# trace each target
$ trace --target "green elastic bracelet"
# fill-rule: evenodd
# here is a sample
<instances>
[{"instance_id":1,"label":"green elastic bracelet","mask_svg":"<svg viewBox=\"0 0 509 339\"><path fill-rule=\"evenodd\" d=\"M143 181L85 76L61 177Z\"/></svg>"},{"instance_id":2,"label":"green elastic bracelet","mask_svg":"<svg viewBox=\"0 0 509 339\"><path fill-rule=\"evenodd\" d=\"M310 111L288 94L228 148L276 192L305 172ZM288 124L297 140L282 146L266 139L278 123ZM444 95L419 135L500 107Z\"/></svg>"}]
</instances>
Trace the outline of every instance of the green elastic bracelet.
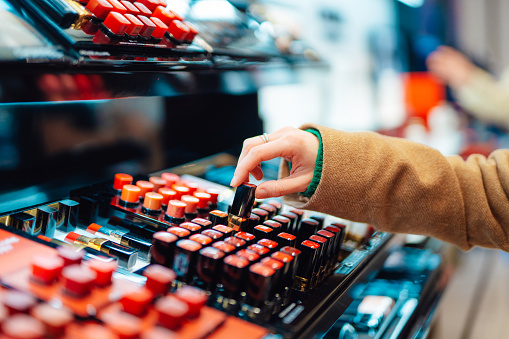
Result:
<instances>
[{"instance_id":1,"label":"green elastic bracelet","mask_svg":"<svg viewBox=\"0 0 509 339\"><path fill-rule=\"evenodd\" d=\"M317 137L319 141L319 145L317 157L313 176L312 180L305 192L301 192L301 196L302 195L306 197L311 197L315 192L320 182L321 178L322 171L323 165L323 145L321 135L319 131L314 129L307 129L306 131L313 134Z\"/></svg>"}]
</instances>

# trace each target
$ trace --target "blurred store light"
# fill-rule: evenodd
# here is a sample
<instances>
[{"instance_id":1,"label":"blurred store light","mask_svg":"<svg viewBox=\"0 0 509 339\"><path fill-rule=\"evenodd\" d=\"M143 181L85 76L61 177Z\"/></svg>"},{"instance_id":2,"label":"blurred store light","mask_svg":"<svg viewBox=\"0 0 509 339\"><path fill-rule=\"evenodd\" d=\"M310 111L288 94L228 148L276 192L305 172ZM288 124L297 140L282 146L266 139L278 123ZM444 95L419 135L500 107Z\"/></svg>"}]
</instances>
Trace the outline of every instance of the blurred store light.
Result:
<instances>
[{"instance_id":1,"label":"blurred store light","mask_svg":"<svg viewBox=\"0 0 509 339\"><path fill-rule=\"evenodd\" d=\"M421 7L424 3L425 0L397 0L404 4L408 6L416 8Z\"/></svg>"}]
</instances>

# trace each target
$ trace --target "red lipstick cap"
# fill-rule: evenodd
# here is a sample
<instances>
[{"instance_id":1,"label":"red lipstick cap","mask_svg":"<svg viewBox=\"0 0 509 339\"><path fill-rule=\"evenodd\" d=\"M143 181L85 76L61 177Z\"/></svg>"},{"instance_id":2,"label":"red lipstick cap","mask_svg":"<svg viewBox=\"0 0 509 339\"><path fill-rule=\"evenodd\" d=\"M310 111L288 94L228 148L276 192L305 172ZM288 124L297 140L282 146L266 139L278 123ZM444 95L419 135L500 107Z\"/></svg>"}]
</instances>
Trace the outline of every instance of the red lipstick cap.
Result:
<instances>
[{"instance_id":1,"label":"red lipstick cap","mask_svg":"<svg viewBox=\"0 0 509 339\"><path fill-rule=\"evenodd\" d=\"M127 294L123 296L120 300L120 302L123 307L124 312L137 316L144 314L147 310L154 298L154 294L149 289L145 288L140 289L135 291Z\"/></svg>"},{"instance_id":2,"label":"red lipstick cap","mask_svg":"<svg viewBox=\"0 0 509 339\"><path fill-rule=\"evenodd\" d=\"M36 281L43 284L49 285L57 281L64 266L64 260L57 256L53 256L37 255L32 258L31 265L31 278Z\"/></svg>"},{"instance_id":3,"label":"red lipstick cap","mask_svg":"<svg viewBox=\"0 0 509 339\"><path fill-rule=\"evenodd\" d=\"M181 326L189 312L189 308L186 303L183 302L174 296L170 295L160 299L155 303L155 309L158 313L158 322L163 326L171 330L176 330Z\"/></svg>"},{"instance_id":4,"label":"red lipstick cap","mask_svg":"<svg viewBox=\"0 0 509 339\"><path fill-rule=\"evenodd\" d=\"M115 173L113 188L117 190L121 190L124 185L132 184L133 178L131 175L122 173L117 173L116 175Z\"/></svg>"},{"instance_id":5,"label":"red lipstick cap","mask_svg":"<svg viewBox=\"0 0 509 339\"><path fill-rule=\"evenodd\" d=\"M159 39L163 38L168 28L169 27L160 20L161 19L155 18L150 18L150 19L155 25L156 26L152 34L153 39L154 38ZM168 182L168 179L164 179L167 177L163 177L163 179L167 180L167 187L171 188L174 183L175 182ZM162 175L166 174L168 173L162 173L164 174Z\"/></svg>"},{"instance_id":6,"label":"red lipstick cap","mask_svg":"<svg viewBox=\"0 0 509 339\"><path fill-rule=\"evenodd\" d=\"M131 24L131 22L123 15L117 12L110 12L107 16L103 23L113 34L119 35L123 35L130 28Z\"/></svg>"},{"instance_id":7,"label":"red lipstick cap","mask_svg":"<svg viewBox=\"0 0 509 339\"><path fill-rule=\"evenodd\" d=\"M86 8L96 17L100 19L102 19L106 18L109 13L113 10L113 6L106 0L90 0L87 5Z\"/></svg>"},{"instance_id":8,"label":"red lipstick cap","mask_svg":"<svg viewBox=\"0 0 509 339\"><path fill-rule=\"evenodd\" d=\"M134 2L133 5L137 7L141 14L146 16L149 17L151 16L152 12L152 11L147 8L143 3L138 2Z\"/></svg>"},{"instance_id":9,"label":"red lipstick cap","mask_svg":"<svg viewBox=\"0 0 509 339\"><path fill-rule=\"evenodd\" d=\"M194 287L188 286L184 286L175 292L175 296L182 301L189 307L189 311L188 316L192 318L196 317L200 314L201 310L207 301L208 298L206 293L202 290Z\"/></svg>"},{"instance_id":10,"label":"red lipstick cap","mask_svg":"<svg viewBox=\"0 0 509 339\"><path fill-rule=\"evenodd\" d=\"M166 214L171 217L176 218L184 218L185 214L186 203L182 202L178 200L170 200L168 204L168 208Z\"/></svg>"},{"instance_id":11,"label":"red lipstick cap","mask_svg":"<svg viewBox=\"0 0 509 339\"><path fill-rule=\"evenodd\" d=\"M139 33L139 35L146 38L150 38L152 35L156 27L155 23L152 21L146 16L142 15L138 15L138 19L144 24L144 26ZM165 180L165 184L166 186L166 182ZM160 179L163 180L165 179Z\"/></svg>"},{"instance_id":12,"label":"red lipstick cap","mask_svg":"<svg viewBox=\"0 0 509 339\"><path fill-rule=\"evenodd\" d=\"M97 276L95 272L83 266L73 265L65 267L62 271L61 280L65 292L73 296L78 297L83 297L89 294L95 281Z\"/></svg>"},{"instance_id":13,"label":"red lipstick cap","mask_svg":"<svg viewBox=\"0 0 509 339\"><path fill-rule=\"evenodd\" d=\"M165 295L169 291L174 280L176 279L176 275L174 271L166 267L159 265L154 265L154 264L147 267L143 273L143 274L147 279L146 283L146 287L155 295Z\"/></svg>"}]
</instances>

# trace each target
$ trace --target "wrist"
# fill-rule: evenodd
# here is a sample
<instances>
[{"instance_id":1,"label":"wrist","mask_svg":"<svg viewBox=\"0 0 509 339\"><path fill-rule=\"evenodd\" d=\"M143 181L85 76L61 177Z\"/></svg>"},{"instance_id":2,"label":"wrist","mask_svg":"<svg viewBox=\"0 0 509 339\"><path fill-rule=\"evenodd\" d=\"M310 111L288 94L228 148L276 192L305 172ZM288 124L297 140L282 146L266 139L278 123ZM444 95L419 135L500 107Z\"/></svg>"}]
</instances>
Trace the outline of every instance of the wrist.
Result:
<instances>
[{"instance_id":1,"label":"wrist","mask_svg":"<svg viewBox=\"0 0 509 339\"><path fill-rule=\"evenodd\" d=\"M314 170L313 175L311 182L305 191L300 193L302 195L306 197L311 197L314 193L320 183L323 165L323 147L321 135L319 131L315 129L306 129L305 131L310 133L317 137L319 143L318 146L318 151Z\"/></svg>"}]
</instances>

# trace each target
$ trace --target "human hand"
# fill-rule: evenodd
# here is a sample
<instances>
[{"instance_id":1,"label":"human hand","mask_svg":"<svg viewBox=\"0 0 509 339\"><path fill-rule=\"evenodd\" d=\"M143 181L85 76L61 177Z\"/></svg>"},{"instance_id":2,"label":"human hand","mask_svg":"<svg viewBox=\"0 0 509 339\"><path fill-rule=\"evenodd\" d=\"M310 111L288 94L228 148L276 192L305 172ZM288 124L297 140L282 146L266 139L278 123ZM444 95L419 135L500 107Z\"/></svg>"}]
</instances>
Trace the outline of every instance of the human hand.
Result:
<instances>
[{"instance_id":1,"label":"human hand","mask_svg":"<svg viewBox=\"0 0 509 339\"><path fill-rule=\"evenodd\" d=\"M440 46L437 50L429 55L426 62L429 71L439 78L445 83L457 88L465 85L468 81L475 67L463 54L453 48L446 46Z\"/></svg>"},{"instance_id":2,"label":"human hand","mask_svg":"<svg viewBox=\"0 0 509 339\"><path fill-rule=\"evenodd\" d=\"M258 180L263 179L263 173L260 166L261 162L280 157L292 163L290 174L288 177L261 183L257 188L256 193L256 198L261 199L272 197L277 197L293 193L304 192L312 181L319 146L319 142L317 137L311 133L298 129L290 127L286 127L268 135L270 141L265 143L264 139L259 136L253 137L245 140L243 146L234 175L230 185L236 187L249 180L249 174L251 174Z\"/></svg>"}]
</instances>

